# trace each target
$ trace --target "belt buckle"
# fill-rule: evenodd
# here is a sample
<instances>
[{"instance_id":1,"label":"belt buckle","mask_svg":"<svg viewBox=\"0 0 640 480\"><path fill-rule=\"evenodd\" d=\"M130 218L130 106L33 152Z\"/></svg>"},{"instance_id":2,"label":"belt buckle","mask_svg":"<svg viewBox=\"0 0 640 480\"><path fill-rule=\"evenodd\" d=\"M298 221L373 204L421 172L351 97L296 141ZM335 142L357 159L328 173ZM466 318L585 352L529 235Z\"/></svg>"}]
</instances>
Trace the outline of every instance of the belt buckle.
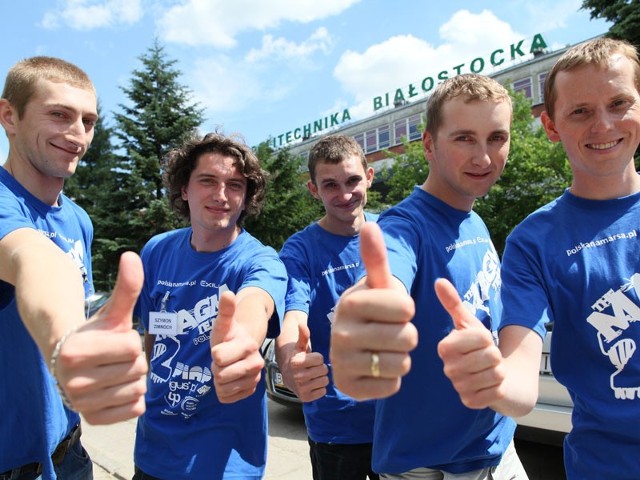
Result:
<instances>
[{"instance_id":1,"label":"belt buckle","mask_svg":"<svg viewBox=\"0 0 640 480\"><path fill-rule=\"evenodd\" d=\"M70 447L76 443L80 437L81 433L81 428L79 424L74 427L70 433L56 448L54 452L51 457L52 463L55 465L62 463L66 454Z\"/></svg>"}]
</instances>

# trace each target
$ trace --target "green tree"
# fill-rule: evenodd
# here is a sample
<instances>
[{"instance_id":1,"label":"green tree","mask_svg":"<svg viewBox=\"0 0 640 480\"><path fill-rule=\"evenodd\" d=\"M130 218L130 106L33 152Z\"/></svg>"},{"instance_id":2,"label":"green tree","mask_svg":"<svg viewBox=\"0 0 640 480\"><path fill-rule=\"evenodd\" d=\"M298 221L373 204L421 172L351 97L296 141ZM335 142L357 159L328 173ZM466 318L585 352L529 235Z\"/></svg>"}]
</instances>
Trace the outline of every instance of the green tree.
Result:
<instances>
[{"instance_id":1,"label":"green tree","mask_svg":"<svg viewBox=\"0 0 640 480\"><path fill-rule=\"evenodd\" d=\"M302 157L292 157L288 150L284 149L274 152L267 142L263 142L255 150L263 169L268 172L267 192L263 209L259 217L247 218L245 225L248 231L265 244L279 250L289 236L308 225L319 218L323 212L321 203L312 197L306 187L307 176L301 171Z\"/></svg>"},{"instance_id":2,"label":"green tree","mask_svg":"<svg viewBox=\"0 0 640 480\"><path fill-rule=\"evenodd\" d=\"M389 151L389 155L393 160L392 166L384 168L381 175L385 184L386 194L382 200L388 205L394 205L408 196L416 185L421 185L427 177L429 169L428 163L424 157L423 146L421 141L408 142L406 138L403 138L403 142L404 152L400 154Z\"/></svg>"},{"instance_id":3,"label":"green tree","mask_svg":"<svg viewBox=\"0 0 640 480\"><path fill-rule=\"evenodd\" d=\"M118 158L116 185L118 201L116 217L118 224L105 240L111 241L110 249L119 256L125 249L140 251L145 242L153 235L183 225L172 212L165 195L162 181L161 162L163 157L169 150L182 144L186 137L203 123L203 109L193 101L191 91L179 83L180 71L174 67L177 61L168 58L163 46L156 42L139 58L143 67L133 71L130 85L122 89L130 103L118 105L123 111L114 115L117 128L115 132L123 152Z\"/></svg>"},{"instance_id":4,"label":"green tree","mask_svg":"<svg viewBox=\"0 0 640 480\"><path fill-rule=\"evenodd\" d=\"M640 49L640 0L583 0L581 10L590 10L590 19L604 19L613 23L606 36L617 39L625 39Z\"/></svg>"},{"instance_id":5,"label":"green tree","mask_svg":"<svg viewBox=\"0 0 640 480\"><path fill-rule=\"evenodd\" d=\"M114 242L111 238L118 221L118 181L122 174L118 175L117 170L117 161L111 139L113 135L113 129L107 125L99 104L98 109L99 118L95 127L95 134L90 148L77 167L76 173L65 182L64 193L85 209L91 218L94 226L94 238L92 246L92 265L94 284L97 290L110 290L115 281L119 252L112 251Z\"/></svg>"}]
</instances>

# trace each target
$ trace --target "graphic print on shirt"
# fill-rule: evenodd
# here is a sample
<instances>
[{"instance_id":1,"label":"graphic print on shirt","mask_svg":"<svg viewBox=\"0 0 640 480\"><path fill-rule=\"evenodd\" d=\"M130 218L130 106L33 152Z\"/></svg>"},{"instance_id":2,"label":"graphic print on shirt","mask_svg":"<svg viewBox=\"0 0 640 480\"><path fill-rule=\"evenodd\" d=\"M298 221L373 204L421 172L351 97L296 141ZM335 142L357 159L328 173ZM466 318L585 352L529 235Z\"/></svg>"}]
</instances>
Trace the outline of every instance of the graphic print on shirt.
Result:
<instances>
[{"instance_id":1,"label":"graphic print on shirt","mask_svg":"<svg viewBox=\"0 0 640 480\"><path fill-rule=\"evenodd\" d=\"M478 272L475 280L463 297L463 304L466 309L475 316L480 318L479 311L485 312L490 319L491 314L488 302L491 297L491 288L499 293L501 286L500 264L499 258L493 246L491 249L487 250L483 258L482 265L482 270Z\"/></svg>"},{"instance_id":2,"label":"graphic print on shirt","mask_svg":"<svg viewBox=\"0 0 640 480\"><path fill-rule=\"evenodd\" d=\"M156 335L151 361L152 365L150 377L152 382L159 384L166 384L166 392L164 397L167 406L160 411L164 415L180 415L187 419L195 414L202 397L211 391L213 374L210 369L211 360L209 346L210 333L218 312L219 296L229 288L223 284L216 294L207 296L199 300L190 308L182 308L176 312L178 327L178 335ZM198 363L190 365L189 361Z\"/></svg>"},{"instance_id":3,"label":"graphic print on shirt","mask_svg":"<svg viewBox=\"0 0 640 480\"><path fill-rule=\"evenodd\" d=\"M610 289L595 302L591 308L595 311L587 317L587 322L597 330L597 338L602 354L608 358L614 367L614 371L610 377L610 387L616 399L629 400L640 400L640 386L637 381L639 376L640 363L636 357L637 344L635 339L639 337L638 330L640 326L640 307L629 296L626 292L635 291L636 298L640 298L640 273L635 273L626 283L616 290Z\"/></svg>"}]
</instances>

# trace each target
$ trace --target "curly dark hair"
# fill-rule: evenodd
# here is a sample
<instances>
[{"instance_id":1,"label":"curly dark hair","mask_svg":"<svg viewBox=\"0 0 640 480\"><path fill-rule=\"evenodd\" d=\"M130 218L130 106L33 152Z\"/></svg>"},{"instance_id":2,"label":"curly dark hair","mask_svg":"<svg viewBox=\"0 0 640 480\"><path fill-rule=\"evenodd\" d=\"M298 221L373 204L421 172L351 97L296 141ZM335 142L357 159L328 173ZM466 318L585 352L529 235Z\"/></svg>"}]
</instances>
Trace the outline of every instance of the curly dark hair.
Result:
<instances>
[{"instance_id":1,"label":"curly dark hair","mask_svg":"<svg viewBox=\"0 0 640 480\"><path fill-rule=\"evenodd\" d=\"M237 225L241 226L246 216L254 216L260 214L266 193L266 172L261 169L258 158L240 135L234 134L227 136L217 132L212 132L202 137L195 133L180 147L169 152L165 157L163 163L164 169L163 180L168 192L169 201L173 209L182 217L188 220L190 216L189 204L182 199L182 189L187 185L201 155L205 153L216 153L234 158L234 164L247 180L247 188L245 200L245 208L238 220Z\"/></svg>"}]
</instances>

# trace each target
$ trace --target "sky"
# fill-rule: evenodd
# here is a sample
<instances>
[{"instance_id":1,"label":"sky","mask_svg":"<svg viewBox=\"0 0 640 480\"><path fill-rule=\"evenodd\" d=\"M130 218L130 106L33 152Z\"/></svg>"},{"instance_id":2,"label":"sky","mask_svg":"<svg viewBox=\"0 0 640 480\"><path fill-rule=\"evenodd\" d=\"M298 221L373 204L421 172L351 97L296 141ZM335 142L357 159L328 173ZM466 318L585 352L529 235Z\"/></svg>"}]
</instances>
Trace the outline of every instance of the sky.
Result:
<instances>
[{"instance_id":1,"label":"sky","mask_svg":"<svg viewBox=\"0 0 640 480\"><path fill-rule=\"evenodd\" d=\"M133 71L143 68L140 59L157 39L182 75L177 80L191 91L193 100L205 110L201 133L217 130L226 134L239 133L253 146L323 118L338 113L341 121L346 108L351 122L376 113L374 100L399 89L408 92L410 84L419 87L423 79L464 64L458 71L469 71L475 58L487 60L496 49L504 49L508 61L510 46L524 40L525 58L517 55L516 63L531 58L527 49L535 35L539 33L552 51L603 34L611 24L602 20L590 20L589 12L580 9L583 0L527 0L493 1L451 0L447 2L420 0L27 0L17 1L1 0L3 25L0 34L0 72L2 84L8 70L19 60L36 55L57 56L84 68L96 86L104 118L113 127L113 112L121 113L129 101L122 89L130 86ZM9 146L5 135L0 133L0 164L6 158ZM514 64L506 61L498 69ZM480 73L492 74L488 67Z\"/></svg>"}]
</instances>

